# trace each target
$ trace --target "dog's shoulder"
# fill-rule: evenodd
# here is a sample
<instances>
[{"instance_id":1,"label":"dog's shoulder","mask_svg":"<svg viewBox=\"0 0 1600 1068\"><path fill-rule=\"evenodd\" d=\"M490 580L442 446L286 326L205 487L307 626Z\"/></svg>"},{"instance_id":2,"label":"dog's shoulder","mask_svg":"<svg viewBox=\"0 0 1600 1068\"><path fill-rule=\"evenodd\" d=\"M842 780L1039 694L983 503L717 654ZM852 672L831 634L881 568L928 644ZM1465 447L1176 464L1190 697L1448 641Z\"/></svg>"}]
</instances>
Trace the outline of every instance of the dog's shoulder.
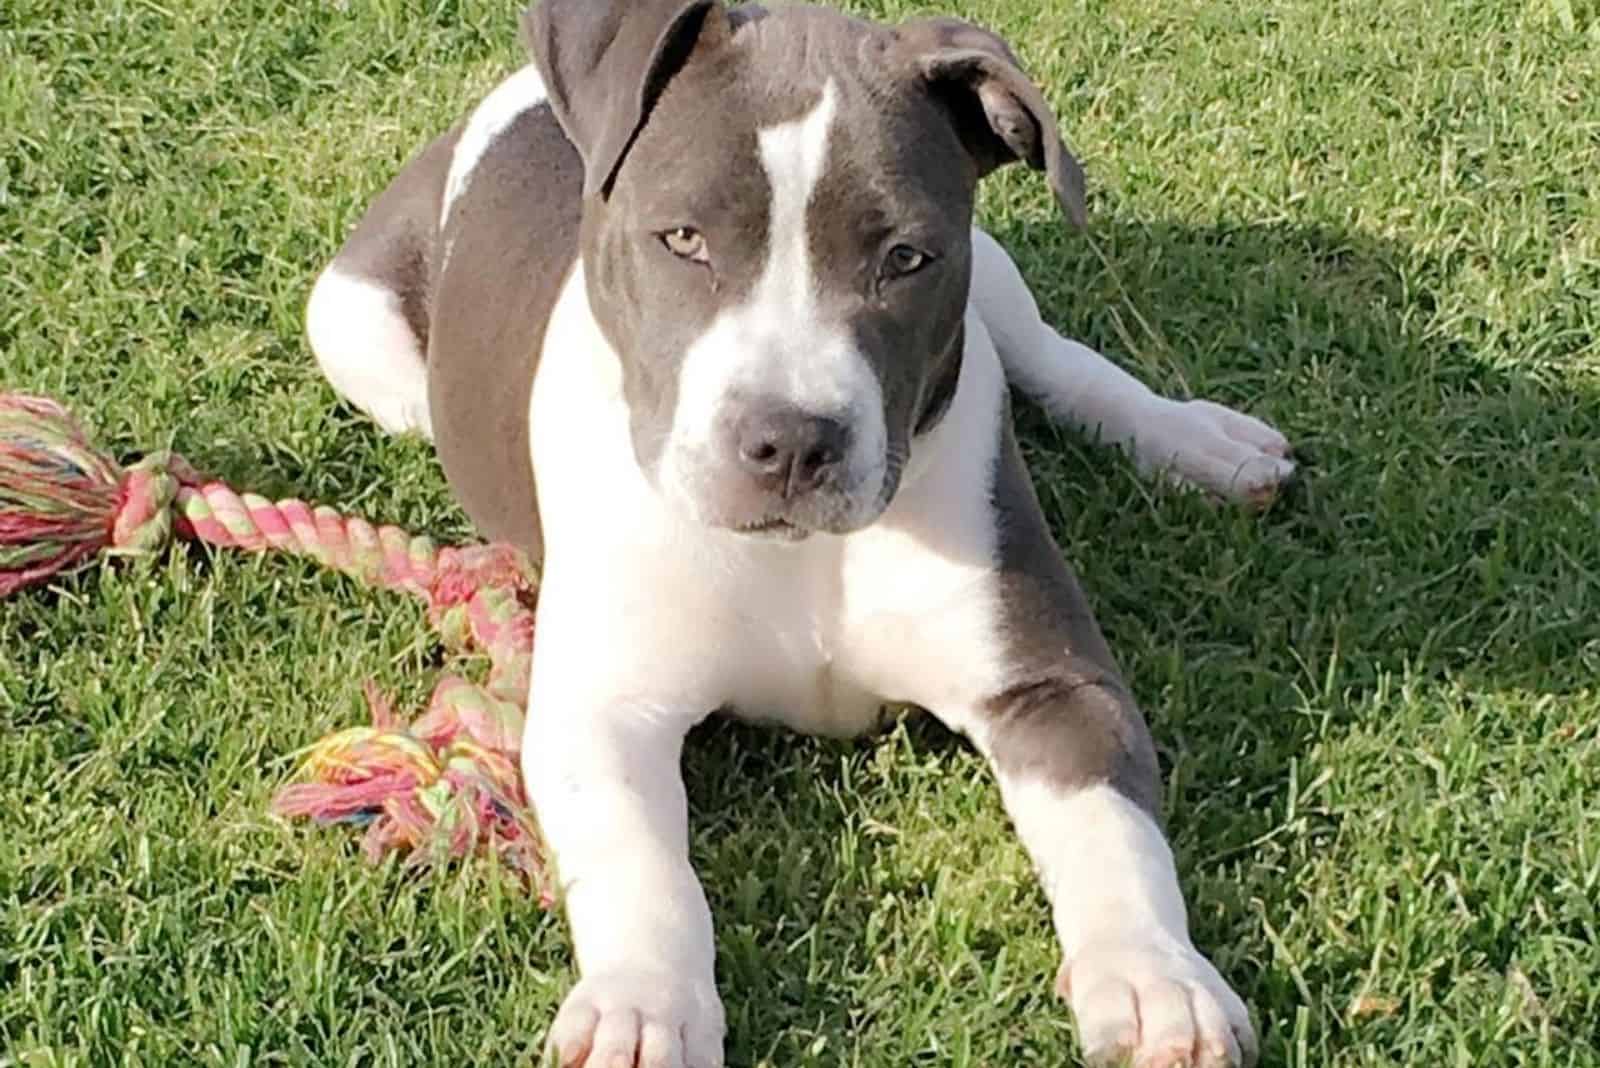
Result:
<instances>
[{"instance_id":1,"label":"dog's shoulder","mask_svg":"<svg viewBox=\"0 0 1600 1068\"><path fill-rule=\"evenodd\" d=\"M465 120L453 151L438 210L440 223L433 253L435 279L428 351L430 406L438 455L460 503L485 536L517 542L537 553L541 544L537 500L527 442L530 392L550 314L578 255L583 164L548 105L536 68L529 65L506 79Z\"/></svg>"}]
</instances>

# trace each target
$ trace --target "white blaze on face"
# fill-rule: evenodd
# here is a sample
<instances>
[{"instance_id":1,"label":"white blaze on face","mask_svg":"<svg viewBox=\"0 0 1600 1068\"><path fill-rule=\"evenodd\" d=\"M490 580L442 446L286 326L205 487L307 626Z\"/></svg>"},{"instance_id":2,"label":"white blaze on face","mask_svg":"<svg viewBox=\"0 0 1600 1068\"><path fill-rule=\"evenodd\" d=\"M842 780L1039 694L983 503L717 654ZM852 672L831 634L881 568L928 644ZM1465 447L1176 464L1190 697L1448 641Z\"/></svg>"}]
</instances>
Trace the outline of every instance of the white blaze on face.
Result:
<instances>
[{"instance_id":1,"label":"white blaze on face","mask_svg":"<svg viewBox=\"0 0 1600 1068\"><path fill-rule=\"evenodd\" d=\"M719 432L743 402L789 404L810 415L838 419L850 427L852 442L839 485L851 496L847 517L867 517L874 510L883 481L887 438L880 384L841 322L825 322L818 297L818 281L808 240L809 205L825 167L837 105L835 85L828 81L816 106L798 119L758 131L759 157L771 191L766 259L763 271L746 300L725 310L689 348L681 368L677 404L662 469L662 485L701 516L719 511L714 504L720 480L742 478L726 435Z\"/></svg>"}]
</instances>

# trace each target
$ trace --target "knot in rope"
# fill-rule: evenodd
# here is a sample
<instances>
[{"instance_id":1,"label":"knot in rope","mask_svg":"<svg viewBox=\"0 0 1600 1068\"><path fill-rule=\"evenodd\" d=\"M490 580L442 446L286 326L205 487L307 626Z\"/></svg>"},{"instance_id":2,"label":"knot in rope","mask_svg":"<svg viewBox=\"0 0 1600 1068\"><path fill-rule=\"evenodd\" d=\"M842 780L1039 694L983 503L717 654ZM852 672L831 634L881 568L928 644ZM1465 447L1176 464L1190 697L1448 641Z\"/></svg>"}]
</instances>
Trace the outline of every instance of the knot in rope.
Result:
<instances>
[{"instance_id":1,"label":"knot in rope","mask_svg":"<svg viewBox=\"0 0 1600 1068\"><path fill-rule=\"evenodd\" d=\"M115 554L149 556L164 549L173 538L173 506L183 484L174 472L174 462L183 463L167 451L151 454L128 468L120 482L118 504L111 526L109 551Z\"/></svg>"}]
</instances>

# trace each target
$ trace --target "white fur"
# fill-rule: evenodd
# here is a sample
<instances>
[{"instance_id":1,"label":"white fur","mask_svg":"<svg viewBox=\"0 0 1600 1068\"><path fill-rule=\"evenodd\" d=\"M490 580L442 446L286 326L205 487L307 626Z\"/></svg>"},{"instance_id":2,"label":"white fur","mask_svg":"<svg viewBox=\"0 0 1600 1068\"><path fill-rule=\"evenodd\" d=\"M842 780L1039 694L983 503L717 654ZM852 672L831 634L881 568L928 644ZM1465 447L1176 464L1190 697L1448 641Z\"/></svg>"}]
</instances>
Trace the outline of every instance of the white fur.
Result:
<instances>
[{"instance_id":1,"label":"white fur","mask_svg":"<svg viewBox=\"0 0 1600 1068\"><path fill-rule=\"evenodd\" d=\"M966 346L956 393L943 419L914 448L893 503L878 521L842 541L840 610L847 624L839 655L855 668L861 686L891 702L936 710L965 706L1005 686L1004 664L997 638L999 611L993 580L998 541L988 506L999 447L1004 378L998 357L977 311L969 307L965 324Z\"/></svg>"},{"instance_id":2,"label":"white fur","mask_svg":"<svg viewBox=\"0 0 1600 1068\"><path fill-rule=\"evenodd\" d=\"M366 413L389 433L417 432L432 439L425 364L419 344L402 311L400 297L391 290L372 281L344 273L330 266L317 279L306 306L306 336L325 376L341 396Z\"/></svg>"},{"instance_id":3,"label":"white fur","mask_svg":"<svg viewBox=\"0 0 1600 1068\"><path fill-rule=\"evenodd\" d=\"M466 190L476 169L492 145L519 116L548 100L547 90L537 67L530 63L500 82L480 103L472 113L454 148L439 216L439 228L443 231L455 203Z\"/></svg>"},{"instance_id":4,"label":"white fur","mask_svg":"<svg viewBox=\"0 0 1600 1068\"><path fill-rule=\"evenodd\" d=\"M709 711L716 634L702 613L716 598L697 596L688 561L675 556L680 527L646 483L632 456L619 366L589 310L581 262L566 282L549 322L530 407L532 453L544 517L545 560L523 769L558 876L582 978L559 1012L549 1040L566 1064L590 1050L589 1064L633 1064L637 1047L654 1046L643 1066L721 1065L723 1016L715 985L711 916L687 857L687 809L677 765L685 732Z\"/></svg>"},{"instance_id":5,"label":"white fur","mask_svg":"<svg viewBox=\"0 0 1600 1068\"><path fill-rule=\"evenodd\" d=\"M1159 474L1234 500L1260 500L1271 496L1294 472L1286 439L1273 428L1251 417L1204 400L1178 401L1161 397L1088 346L1062 337L1041 318L1035 301L1010 256L991 236L974 228L972 298L990 329L1011 381L1041 403L1050 414L1131 453L1142 472Z\"/></svg>"},{"instance_id":6,"label":"white fur","mask_svg":"<svg viewBox=\"0 0 1600 1068\"><path fill-rule=\"evenodd\" d=\"M1064 798L1057 789L1035 779L1001 776L1002 797L1018 832L1038 868L1045 893L1052 904L1057 931L1065 957L1072 959L1095 941L1136 933L1144 937L1186 942L1186 915L1169 849L1154 822L1126 797L1108 786L1091 787Z\"/></svg>"},{"instance_id":7,"label":"white fur","mask_svg":"<svg viewBox=\"0 0 1600 1068\"><path fill-rule=\"evenodd\" d=\"M885 475L887 434L878 379L845 330L819 307L816 280L807 240L807 206L826 163L830 134L837 113L837 90L829 80L815 106L799 119L759 131L759 154L771 191L767 262L747 301L723 312L687 351L680 374L678 401L663 462L663 483L693 515L704 513L700 503L727 463L718 433L725 406L734 395L783 401L809 414L838 419L852 427L853 437L842 480L863 513L876 506Z\"/></svg>"}]
</instances>

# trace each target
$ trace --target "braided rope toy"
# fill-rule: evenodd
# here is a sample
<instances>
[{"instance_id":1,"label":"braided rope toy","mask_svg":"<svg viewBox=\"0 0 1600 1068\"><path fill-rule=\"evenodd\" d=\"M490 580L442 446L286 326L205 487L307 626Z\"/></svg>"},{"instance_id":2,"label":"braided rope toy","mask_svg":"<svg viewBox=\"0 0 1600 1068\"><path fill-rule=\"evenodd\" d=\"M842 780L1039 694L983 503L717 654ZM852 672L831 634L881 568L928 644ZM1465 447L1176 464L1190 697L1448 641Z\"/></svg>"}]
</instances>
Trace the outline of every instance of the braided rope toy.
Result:
<instances>
[{"instance_id":1,"label":"braided rope toy","mask_svg":"<svg viewBox=\"0 0 1600 1068\"><path fill-rule=\"evenodd\" d=\"M145 558L161 552L175 537L250 551L278 550L305 556L375 587L403 591L426 601L430 620L449 650L487 653L491 667L483 685L452 674L438 681L426 711L408 726L371 682L365 688L372 724L340 731L305 749L295 782L278 790L270 806L281 817L367 826L362 852L373 862L392 851L409 854L407 864L493 852L548 906L552 902L538 831L521 782L518 757L531 662L536 577L524 554L506 544L439 548L431 540L291 499L273 502L205 478L179 455L158 451L125 468L94 447L67 409L45 397L0 392L0 598L91 562L100 554Z\"/></svg>"}]
</instances>

